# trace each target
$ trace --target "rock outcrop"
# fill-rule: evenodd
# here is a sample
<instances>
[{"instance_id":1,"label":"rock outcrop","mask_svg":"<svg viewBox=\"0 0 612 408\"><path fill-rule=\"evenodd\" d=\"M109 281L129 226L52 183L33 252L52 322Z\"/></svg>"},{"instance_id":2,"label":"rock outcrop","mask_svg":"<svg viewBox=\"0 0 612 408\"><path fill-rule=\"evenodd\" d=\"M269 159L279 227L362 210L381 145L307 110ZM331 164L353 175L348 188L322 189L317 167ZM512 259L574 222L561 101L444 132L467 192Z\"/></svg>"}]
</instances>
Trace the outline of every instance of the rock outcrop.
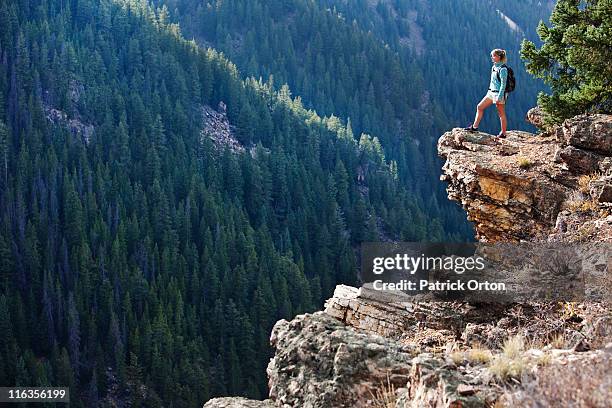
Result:
<instances>
[{"instance_id":1,"label":"rock outcrop","mask_svg":"<svg viewBox=\"0 0 612 408\"><path fill-rule=\"evenodd\" d=\"M612 396L612 388L605 388L607 371L612 361L612 312L604 304L574 304L573 309L555 304L535 304L480 307L458 302L404 302L391 304L376 300L369 294L361 295L361 290L341 285L327 302L325 311L299 315L290 321L280 320L272 330L271 343L277 352L268 365L270 400L254 401L241 398L217 398L206 403L205 408L296 407L314 408L341 407L387 407L406 408L429 407L488 407L499 401L513 401L526 400L532 396L511 385L520 379L525 388L542 392L540 400L551 391L550 379L544 379L553 369L576 373L586 366L600 377L573 379L582 382L586 389L594 388L596 401L609 401ZM562 406L580 406L581 395L568 393Z\"/></svg>"},{"instance_id":2,"label":"rock outcrop","mask_svg":"<svg viewBox=\"0 0 612 408\"><path fill-rule=\"evenodd\" d=\"M535 398L533 392L540 392L540 405L553 386L550 376L562 369L570 374L586 389L594 388L593 401L610 401L612 389L605 384L612 357L612 311L605 305L593 303L567 306L547 303L481 307L459 302L393 302L380 301L356 288L340 285L326 304L326 311L296 316L292 321L280 320L272 330L271 343L277 352L267 367L271 400L255 401L239 398L220 398L209 401L205 408L312 407L343 407L392 406L397 408L420 407L486 407L503 400L508 406L522 406L516 401L525 401ZM565 390L564 406L606 406L605 404L579 405L583 395ZM520 379L525 388L511 387L511 378ZM577 374L586 367L593 374L588 379ZM516 338L525 339L525 344L512 344Z\"/></svg>"},{"instance_id":3,"label":"rock outcrop","mask_svg":"<svg viewBox=\"0 0 612 408\"><path fill-rule=\"evenodd\" d=\"M506 138L500 139L481 132L472 133L458 127L442 135L438 142L438 152L446 161L441 179L448 182L449 199L459 201L468 214L468 219L474 223L478 239L489 242L530 240L612 241L612 219L610 212L612 179L612 115L578 115L549 132L537 135L519 131L508 131Z\"/></svg>"},{"instance_id":4,"label":"rock outcrop","mask_svg":"<svg viewBox=\"0 0 612 408\"><path fill-rule=\"evenodd\" d=\"M544 116L541 108L539 107L535 107L530 109L529 109L527 113L525 118L527 122L531 123L533 125L537 128L540 129L544 128Z\"/></svg>"},{"instance_id":5,"label":"rock outcrop","mask_svg":"<svg viewBox=\"0 0 612 408\"><path fill-rule=\"evenodd\" d=\"M59 126L65 127L71 134L74 138L80 138L82 142L88 145L94 133L95 129L93 125L84 123L77 117L71 117L65 112L46 105L44 107L46 117L49 122Z\"/></svg>"},{"instance_id":6,"label":"rock outcrop","mask_svg":"<svg viewBox=\"0 0 612 408\"><path fill-rule=\"evenodd\" d=\"M280 320L273 329L270 342L277 352L267 368L269 380L270 396L279 406L302 407L371 407L377 391L387 383L398 388L403 386L408 382L411 369L411 350L397 342L379 335L360 333L323 312L296 316L291 322Z\"/></svg>"},{"instance_id":7,"label":"rock outcrop","mask_svg":"<svg viewBox=\"0 0 612 408\"><path fill-rule=\"evenodd\" d=\"M201 132L202 137L208 137L218 149L229 148L233 153L242 152L245 150L244 146L235 138L235 127L229 123L227 115L227 107L221 100L217 110L207 105L202 105L202 112L203 126Z\"/></svg>"}]
</instances>

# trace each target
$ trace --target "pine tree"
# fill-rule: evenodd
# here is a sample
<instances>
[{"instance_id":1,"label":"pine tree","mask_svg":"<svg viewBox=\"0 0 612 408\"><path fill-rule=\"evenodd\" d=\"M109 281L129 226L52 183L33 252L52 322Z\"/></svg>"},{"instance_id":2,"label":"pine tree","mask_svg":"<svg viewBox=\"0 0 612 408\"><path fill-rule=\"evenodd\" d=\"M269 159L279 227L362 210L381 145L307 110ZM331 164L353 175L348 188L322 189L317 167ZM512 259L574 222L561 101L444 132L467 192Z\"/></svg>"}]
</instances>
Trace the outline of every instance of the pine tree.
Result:
<instances>
[{"instance_id":1,"label":"pine tree","mask_svg":"<svg viewBox=\"0 0 612 408\"><path fill-rule=\"evenodd\" d=\"M542 92L538 96L538 103L545 112L545 123L550 124L559 123L565 119L584 112L601 113L612 113L612 68L609 63L612 56L612 27L609 23L612 19L612 5L609 0L558 0L550 18L550 28L541 20L536 31L544 44L538 49L532 41L524 39L521 45L521 57L526 60L526 68L529 73L543 79L551 86L552 94L548 95Z\"/></svg>"}]
</instances>

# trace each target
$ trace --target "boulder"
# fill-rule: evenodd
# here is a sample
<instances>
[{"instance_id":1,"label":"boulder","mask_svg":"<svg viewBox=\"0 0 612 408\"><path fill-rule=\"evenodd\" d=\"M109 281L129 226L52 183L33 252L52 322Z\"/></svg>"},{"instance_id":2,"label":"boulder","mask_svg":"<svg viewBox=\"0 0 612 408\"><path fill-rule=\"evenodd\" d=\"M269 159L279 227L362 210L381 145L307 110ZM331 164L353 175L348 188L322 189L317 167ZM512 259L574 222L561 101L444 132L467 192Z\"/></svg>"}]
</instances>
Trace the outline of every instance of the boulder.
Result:
<instances>
[{"instance_id":1,"label":"boulder","mask_svg":"<svg viewBox=\"0 0 612 408\"><path fill-rule=\"evenodd\" d=\"M357 332L324 312L316 312L312 314L299 315L291 321L281 320L274 326L270 341L276 351L267 368L269 380L270 397L279 406L313 408L342 407L365 407L372 406L376 395L387 382L397 388L404 387L408 382L411 369L411 358L410 349L393 340L377 335Z\"/></svg>"},{"instance_id":2,"label":"boulder","mask_svg":"<svg viewBox=\"0 0 612 408\"><path fill-rule=\"evenodd\" d=\"M540 129L544 129L543 112L541 108L536 106L528 110L527 114L526 115L526 121L530 123L536 127Z\"/></svg>"},{"instance_id":3,"label":"boulder","mask_svg":"<svg viewBox=\"0 0 612 408\"><path fill-rule=\"evenodd\" d=\"M599 153L605 156L612 156L612 115L604 114L582 114L565 120L556 133L560 143Z\"/></svg>"},{"instance_id":4,"label":"boulder","mask_svg":"<svg viewBox=\"0 0 612 408\"><path fill-rule=\"evenodd\" d=\"M605 157L587 150L580 149L573 146L566 146L558 149L555 155L555 162L560 162L565 163L569 170L574 173L587 175L598 171L600 163Z\"/></svg>"}]
</instances>

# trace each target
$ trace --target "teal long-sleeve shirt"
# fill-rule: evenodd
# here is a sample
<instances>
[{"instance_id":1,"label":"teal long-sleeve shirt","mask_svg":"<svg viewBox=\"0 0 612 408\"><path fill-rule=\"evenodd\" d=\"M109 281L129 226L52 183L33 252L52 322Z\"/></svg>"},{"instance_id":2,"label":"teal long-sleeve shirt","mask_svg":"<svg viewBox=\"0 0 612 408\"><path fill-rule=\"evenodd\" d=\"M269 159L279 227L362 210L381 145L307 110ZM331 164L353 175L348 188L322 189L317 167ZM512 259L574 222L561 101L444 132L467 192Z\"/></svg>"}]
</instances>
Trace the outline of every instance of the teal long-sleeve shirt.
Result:
<instances>
[{"instance_id":1,"label":"teal long-sleeve shirt","mask_svg":"<svg viewBox=\"0 0 612 408\"><path fill-rule=\"evenodd\" d=\"M490 90L497 90L499 95L504 95L505 90L507 81L508 71L506 67L500 67L504 64L501 62L497 62L493 64L491 72L491 77L489 87ZM500 79L498 81L497 74L498 69L499 71L499 75Z\"/></svg>"}]
</instances>

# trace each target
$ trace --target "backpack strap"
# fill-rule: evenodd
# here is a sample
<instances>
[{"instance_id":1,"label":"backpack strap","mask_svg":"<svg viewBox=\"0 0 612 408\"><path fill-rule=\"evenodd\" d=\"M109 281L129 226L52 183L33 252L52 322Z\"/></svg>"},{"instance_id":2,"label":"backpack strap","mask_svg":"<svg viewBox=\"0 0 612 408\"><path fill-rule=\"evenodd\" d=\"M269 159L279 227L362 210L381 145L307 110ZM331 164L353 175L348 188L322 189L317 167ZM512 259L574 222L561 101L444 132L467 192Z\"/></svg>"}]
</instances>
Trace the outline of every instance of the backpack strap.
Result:
<instances>
[{"instance_id":1,"label":"backpack strap","mask_svg":"<svg viewBox=\"0 0 612 408\"><path fill-rule=\"evenodd\" d=\"M502 69L500 68L506 67L506 69L508 69L507 65L505 63L503 64L499 67L499 69L495 70L496 72L496 74L498 81L502 82L501 81L501 80L499 72Z\"/></svg>"}]
</instances>

